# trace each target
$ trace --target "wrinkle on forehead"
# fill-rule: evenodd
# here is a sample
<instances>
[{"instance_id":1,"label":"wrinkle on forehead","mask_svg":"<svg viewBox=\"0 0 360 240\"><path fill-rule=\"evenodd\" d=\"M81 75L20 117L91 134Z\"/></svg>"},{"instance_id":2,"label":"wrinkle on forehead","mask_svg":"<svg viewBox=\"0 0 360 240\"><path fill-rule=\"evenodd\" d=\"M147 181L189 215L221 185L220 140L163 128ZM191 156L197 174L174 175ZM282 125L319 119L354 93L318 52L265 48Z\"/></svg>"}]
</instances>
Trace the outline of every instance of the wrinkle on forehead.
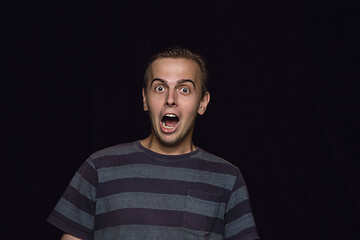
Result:
<instances>
[{"instance_id":1,"label":"wrinkle on forehead","mask_svg":"<svg viewBox=\"0 0 360 240\"><path fill-rule=\"evenodd\" d=\"M183 79L188 79L192 80L194 84L196 83L200 84L201 72L200 66L194 61L190 59L180 58L161 58L154 61L151 66L151 78L153 79L157 78L165 80L169 82L177 82Z\"/></svg>"},{"instance_id":2,"label":"wrinkle on forehead","mask_svg":"<svg viewBox=\"0 0 360 240\"><path fill-rule=\"evenodd\" d=\"M195 89L196 87L196 86L193 80L189 79L180 79L176 81L176 85L181 85L181 84L189 82L190 83L194 86ZM167 80L162 79L158 78L155 78L151 81L150 86L156 81L158 81L166 85L169 85Z\"/></svg>"}]
</instances>

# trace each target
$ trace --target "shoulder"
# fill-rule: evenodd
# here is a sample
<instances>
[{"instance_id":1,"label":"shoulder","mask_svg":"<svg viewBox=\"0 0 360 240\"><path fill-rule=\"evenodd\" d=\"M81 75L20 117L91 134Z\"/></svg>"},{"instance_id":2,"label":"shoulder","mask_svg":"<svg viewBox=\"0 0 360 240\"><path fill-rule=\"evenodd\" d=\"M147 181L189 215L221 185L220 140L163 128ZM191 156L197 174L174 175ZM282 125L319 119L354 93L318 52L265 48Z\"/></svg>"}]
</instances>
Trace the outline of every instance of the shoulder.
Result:
<instances>
[{"instance_id":1,"label":"shoulder","mask_svg":"<svg viewBox=\"0 0 360 240\"><path fill-rule=\"evenodd\" d=\"M97 151L94 153L90 155L90 159L96 159L108 156L114 156L125 155L140 152L142 152L138 145L138 141L134 141L136 142L124 143L113 146Z\"/></svg>"},{"instance_id":2,"label":"shoulder","mask_svg":"<svg viewBox=\"0 0 360 240\"><path fill-rule=\"evenodd\" d=\"M217 156L202 149L200 149L200 151L195 155L193 156L210 162L212 162L222 164L228 165L230 167L237 168L237 167L228 161L223 158Z\"/></svg>"},{"instance_id":3,"label":"shoulder","mask_svg":"<svg viewBox=\"0 0 360 240\"><path fill-rule=\"evenodd\" d=\"M238 175L240 172L239 168L231 163L225 159L221 157L217 156L202 149L200 149L200 150L197 154L192 157L197 158L210 163L210 164L227 171L230 174L234 175Z\"/></svg>"}]
</instances>

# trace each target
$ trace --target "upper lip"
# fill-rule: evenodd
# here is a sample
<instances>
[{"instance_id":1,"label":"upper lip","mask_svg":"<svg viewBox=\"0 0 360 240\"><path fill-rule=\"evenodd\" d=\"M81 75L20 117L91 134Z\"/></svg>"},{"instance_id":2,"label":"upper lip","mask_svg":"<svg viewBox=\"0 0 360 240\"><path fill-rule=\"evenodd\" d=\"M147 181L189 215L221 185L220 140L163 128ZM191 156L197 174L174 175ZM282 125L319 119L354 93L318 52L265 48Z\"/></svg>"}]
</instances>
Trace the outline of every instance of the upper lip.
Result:
<instances>
[{"instance_id":1,"label":"upper lip","mask_svg":"<svg viewBox=\"0 0 360 240\"><path fill-rule=\"evenodd\" d=\"M171 117L177 117L179 120L179 115L177 113L171 112L167 112L163 114L162 117L162 118L166 116Z\"/></svg>"}]
</instances>

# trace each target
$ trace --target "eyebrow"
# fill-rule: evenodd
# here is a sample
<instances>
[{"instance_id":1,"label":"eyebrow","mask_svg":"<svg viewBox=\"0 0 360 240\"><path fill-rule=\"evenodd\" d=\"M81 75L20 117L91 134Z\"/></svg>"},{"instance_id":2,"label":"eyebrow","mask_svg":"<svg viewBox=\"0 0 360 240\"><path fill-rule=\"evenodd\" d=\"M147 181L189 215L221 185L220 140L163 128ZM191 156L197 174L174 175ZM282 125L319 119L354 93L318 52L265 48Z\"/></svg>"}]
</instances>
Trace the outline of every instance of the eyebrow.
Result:
<instances>
[{"instance_id":1,"label":"eyebrow","mask_svg":"<svg viewBox=\"0 0 360 240\"><path fill-rule=\"evenodd\" d=\"M196 86L193 80L189 79L179 79L181 80L177 80L177 85L184 83L189 82L193 84L194 88L196 88ZM167 84L167 81L159 78L154 78L151 82L150 86L151 84L152 86L153 82L158 81L164 84Z\"/></svg>"}]
</instances>

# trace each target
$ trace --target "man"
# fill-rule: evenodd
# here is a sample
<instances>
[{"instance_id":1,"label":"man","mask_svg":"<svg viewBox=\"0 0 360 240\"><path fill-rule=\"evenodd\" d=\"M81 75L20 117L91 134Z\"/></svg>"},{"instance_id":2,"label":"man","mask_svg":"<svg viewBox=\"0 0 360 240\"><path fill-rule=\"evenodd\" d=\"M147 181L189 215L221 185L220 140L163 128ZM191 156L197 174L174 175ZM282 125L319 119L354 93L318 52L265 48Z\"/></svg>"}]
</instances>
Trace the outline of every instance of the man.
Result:
<instances>
[{"instance_id":1,"label":"man","mask_svg":"<svg viewBox=\"0 0 360 240\"><path fill-rule=\"evenodd\" d=\"M77 172L47 221L64 231L63 240L78 239L165 239L258 239L245 183L238 168L224 160L209 153L194 145L192 138L196 116L204 114L210 100L210 93L206 90L207 72L204 61L201 57L184 48L171 48L158 53L151 59L145 74L142 92L144 110L148 111L151 122L151 133L147 138L132 143L122 144L102 150L90 156Z\"/></svg>"}]
</instances>

